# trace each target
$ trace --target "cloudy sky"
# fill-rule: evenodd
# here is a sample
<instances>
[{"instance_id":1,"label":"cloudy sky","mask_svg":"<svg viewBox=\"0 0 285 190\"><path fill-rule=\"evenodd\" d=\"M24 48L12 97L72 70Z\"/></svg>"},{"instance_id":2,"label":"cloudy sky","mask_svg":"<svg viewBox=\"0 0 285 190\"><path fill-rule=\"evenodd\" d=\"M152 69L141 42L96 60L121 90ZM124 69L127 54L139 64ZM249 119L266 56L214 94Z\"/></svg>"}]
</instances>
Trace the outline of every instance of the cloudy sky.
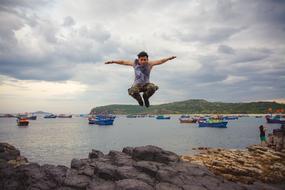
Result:
<instances>
[{"instance_id":1,"label":"cloudy sky","mask_svg":"<svg viewBox=\"0 0 285 190\"><path fill-rule=\"evenodd\" d=\"M285 100L285 1L271 0L239 0L116 0L84 0L80 1L72 0L0 0L0 112L20 112L41 110L59 113L88 113L92 107L110 104L137 104L127 93L127 89L133 84L134 72L132 67L117 65L105 65L104 61L120 59L134 60L139 52L143 50L147 51L151 59L158 59L170 56L177 55L177 59L156 67L152 70L151 81L161 87L152 98L151 103L156 104L189 99L205 99L211 101L236 102L243 102L263 100Z\"/></svg>"}]
</instances>

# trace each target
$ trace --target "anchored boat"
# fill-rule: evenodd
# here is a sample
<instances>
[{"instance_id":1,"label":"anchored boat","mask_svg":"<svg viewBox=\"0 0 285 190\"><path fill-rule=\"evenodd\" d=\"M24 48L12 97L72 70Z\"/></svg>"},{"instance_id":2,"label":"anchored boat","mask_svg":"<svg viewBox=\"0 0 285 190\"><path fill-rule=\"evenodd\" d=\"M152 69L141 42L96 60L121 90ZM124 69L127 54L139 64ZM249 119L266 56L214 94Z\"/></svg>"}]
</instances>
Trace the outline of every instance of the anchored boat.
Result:
<instances>
[{"instance_id":1,"label":"anchored boat","mask_svg":"<svg viewBox=\"0 0 285 190\"><path fill-rule=\"evenodd\" d=\"M205 121L199 121L198 124L199 122L199 127L207 127L222 128L227 128L227 123L228 123L227 121L219 120L209 120Z\"/></svg>"},{"instance_id":2,"label":"anchored boat","mask_svg":"<svg viewBox=\"0 0 285 190\"><path fill-rule=\"evenodd\" d=\"M29 124L29 120L26 118L18 118L17 121L17 125L20 126L28 126Z\"/></svg>"},{"instance_id":3,"label":"anchored boat","mask_svg":"<svg viewBox=\"0 0 285 190\"><path fill-rule=\"evenodd\" d=\"M281 115L277 115L273 117L269 116L266 116L267 123L272 123L281 124L285 124L285 120Z\"/></svg>"},{"instance_id":4,"label":"anchored boat","mask_svg":"<svg viewBox=\"0 0 285 190\"><path fill-rule=\"evenodd\" d=\"M166 119L170 119L172 117L168 116L166 116L160 115L156 117L156 119L161 120Z\"/></svg>"}]
</instances>

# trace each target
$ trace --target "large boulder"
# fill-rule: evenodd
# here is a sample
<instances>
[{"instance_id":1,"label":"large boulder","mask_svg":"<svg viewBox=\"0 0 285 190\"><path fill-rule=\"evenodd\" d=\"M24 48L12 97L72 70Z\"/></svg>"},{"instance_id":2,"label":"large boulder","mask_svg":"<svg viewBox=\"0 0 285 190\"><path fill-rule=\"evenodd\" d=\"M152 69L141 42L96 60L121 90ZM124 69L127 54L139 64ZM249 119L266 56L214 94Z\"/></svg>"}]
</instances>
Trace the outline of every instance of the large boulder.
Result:
<instances>
[{"instance_id":1,"label":"large boulder","mask_svg":"<svg viewBox=\"0 0 285 190\"><path fill-rule=\"evenodd\" d=\"M167 164L175 162L178 162L180 159L178 155L172 152L164 150L158 147L150 145L146 145L148 146L137 147L133 149L132 154L133 159L138 160L154 161L163 163Z\"/></svg>"}]
</instances>

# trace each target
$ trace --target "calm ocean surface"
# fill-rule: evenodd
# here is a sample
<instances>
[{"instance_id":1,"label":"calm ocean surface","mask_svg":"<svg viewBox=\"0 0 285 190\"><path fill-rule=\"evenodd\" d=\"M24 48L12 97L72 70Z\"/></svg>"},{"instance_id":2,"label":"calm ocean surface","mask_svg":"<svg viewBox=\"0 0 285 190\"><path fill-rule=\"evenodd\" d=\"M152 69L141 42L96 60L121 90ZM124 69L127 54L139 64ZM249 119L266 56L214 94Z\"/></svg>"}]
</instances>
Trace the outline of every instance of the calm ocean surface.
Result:
<instances>
[{"instance_id":1,"label":"calm ocean surface","mask_svg":"<svg viewBox=\"0 0 285 190\"><path fill-rule=\"evenodd\" d=\"M279 124L266 124L265 118L245 117L238 120L229 121L228 128L224 129L214 128L198 128L197 124L180 124L178 120L178 116L172 116L170 120L157 120L154 118L126 118L126 116L117 116L113 126L105 126L89 125L87 118L74 117L70 119L66 118L47 119L39 118L34 121L30 121L29 127L17 127L15 118L0 118L0 142L7 142L17 147L23 156L27 157L30 162L37 162L41 164L50 164L70 166L71 158L87 158L89 152L93 149L101 150L102 152L107 153L111 150L122 150L123 147L129 146L156 145L179 154L194 154L192 148L201 146L214 147L237 148L244 148L249 145L259 143L259 133L258 126L264 124L268 128L268 132L272 132L273 129L281 127Z\"/></svg>"}]
</instances>

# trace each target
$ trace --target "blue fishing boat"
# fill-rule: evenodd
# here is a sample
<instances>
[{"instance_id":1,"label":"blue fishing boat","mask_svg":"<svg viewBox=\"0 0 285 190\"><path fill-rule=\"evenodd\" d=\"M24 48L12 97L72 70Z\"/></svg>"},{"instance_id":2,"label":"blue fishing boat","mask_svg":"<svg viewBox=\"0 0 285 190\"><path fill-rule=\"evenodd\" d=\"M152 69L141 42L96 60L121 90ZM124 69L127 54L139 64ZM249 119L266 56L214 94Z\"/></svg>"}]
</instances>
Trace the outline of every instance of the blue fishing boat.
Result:
<instances>
[{"instance_id":1,"label":"blue fishing boat","mask_svg":"<svg viewBox=\"0 0 285 190\"><path fill-rule=\"evenodd\" d=\"M206 127L221 128L227 128L227 123L229 122L225 121L211 121L213 122L209 121L199 121L199 127Z\"/></svg>"},{"instance_id":2,"label":"blue fishing boat","mask_svg":"<svg viewBox=\"0 0 285 190\"><path fill-rule=\"evenodd\" d=\"M92 118L101 119L113 119L113 120L117 117L113 115L97 115L94 117Z\"/></svg>"},{"instance_id":3,"label":"blue fishing boat","mask_svg":"<svg viewBox=\"0 0 285 190\"><path fill-rule=\"evenodd\" d=\"M166 116L160 115L156 117L156 119L161 120L166 119L170 119L172 117L168 116Z\"/></svg>"},{"instance_id":4,"label":"blue fishing boat","mask_svg":"<svg viewBox=\"0 0 285 190\"><path fill-rule=\"evenodd\" d=\"M89 118L88 117L89 123L90 124L105 125L113 125L114 119L115 121L116 116L110 115L95 115L97 116L93 116Z\"/></svg>"},{"instance_id":5,"label":"blue fishing boat","mask_svg":"<svg viewBox=\"0 0 285 190\"><path fill-rule=\"evenodd\" d=\"M104 118L94 118L96 119L91 119L89 120L89 124L105 125L113 125L114 119Z\"/></svg>"}]
</instances>

